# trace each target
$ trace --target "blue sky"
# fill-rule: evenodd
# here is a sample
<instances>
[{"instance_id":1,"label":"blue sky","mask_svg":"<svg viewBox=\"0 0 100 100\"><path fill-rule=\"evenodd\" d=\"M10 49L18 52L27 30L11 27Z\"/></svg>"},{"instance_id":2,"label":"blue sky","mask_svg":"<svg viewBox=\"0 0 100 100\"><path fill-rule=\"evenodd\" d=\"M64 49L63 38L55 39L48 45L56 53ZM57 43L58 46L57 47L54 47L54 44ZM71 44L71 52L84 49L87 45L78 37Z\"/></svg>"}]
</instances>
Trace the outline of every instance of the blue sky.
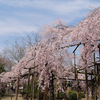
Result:
<instances>
[{"instance_id":1,"label":"blue sky","mask_svg":"<svg viewBox=\"0 0 100 100\"><path fill-rule=\"evenodd\" d=\"M56 19L60 18L66 22L66 25L76 25L83 19L84 19L91 10L100 6L100 0L0 0L0 51L2 51L2 49L7 45L5 45L8 40L10 44L17 39L26 36L26 34L33 32L39 32L39 29L45 24L49 24L56 20Z\"/></svg>"}]
</instances>

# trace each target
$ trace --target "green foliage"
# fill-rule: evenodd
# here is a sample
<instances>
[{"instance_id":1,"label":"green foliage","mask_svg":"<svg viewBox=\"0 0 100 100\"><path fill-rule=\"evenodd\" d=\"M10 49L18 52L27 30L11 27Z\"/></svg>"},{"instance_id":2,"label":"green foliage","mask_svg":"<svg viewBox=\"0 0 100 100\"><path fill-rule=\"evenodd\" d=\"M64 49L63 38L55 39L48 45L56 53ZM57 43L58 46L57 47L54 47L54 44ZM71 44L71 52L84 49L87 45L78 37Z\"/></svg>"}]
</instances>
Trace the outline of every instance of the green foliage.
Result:
<instances>
[{"instance_id":1,"label":"green foliage","mask_svg":"<svg viewBox=\"0 0 100 100\"><path fill-rule=\"evenodd\" d=\"M77 100L77 92L75 91L70 91L67 95L68 100ZM85 98L85 95L82 91L81 93L80 91L79 96L80 99Z\"/></svg>"},{"instance_id":2,"label":"green foliage","mask_svg":"<svg viewBox=\"0 0 100 100\"><path fill-rule=\"evenodd\" d=\"M80 99L85 98L85 95L82 91L81 93L80 91L79 96Z\"/></svg>"},{"instance_id":3,"label":"green foliage","mask_svg":"<svg viewBox=\"0 0 100 100\"><path fill-rule=\"evenodd\" d=\"M44 92L42 92L40 88L38 91L38 87L37 80L35 80L34 83L34 98L37 98L39 94L39 96L40 100L43 99ZM27 88L27 83L24 83L23 91L21 92L22 96L26 98L27 96L27 90L29 94L29 98L30 97L31 93L31 83L29 84L29 88Z\"/></svg>"},{"instance_id":4,"label":"green foliage","mask_svg":"<svg viewBox=\"0 0 100 100\"><path fill-rule=\"evenodd\" d=\"M77 100L77 92L75 91L71 91L67 94L68 100Z\"/></svg>"},{"instance_id":5,"label":"green foliage","mask_svg":"<svg viewBox=\"0 0 100 100\"><path fill-rule=\"evenodd\" d=\"M6 91L4 88L0 90L0 97L4 97L7 96Z\"/></svg>"},{"instance_id":6,"label":"green foliage","mask_svg":"<svg viewBox=\"0 0 100 100\"><path fill-rule=\"evenodd\" d=\"M67 94L63 92L59 91L58 90L57 97L58 99L56 100L61 100L66 99L67 100Z\"/></svg>"},{"instance_id":7,"label":"green foliage","mask_svg":"<svg viewBox=\"0 0 100 100\"><path fill-rule=\"evenodd\" d=\"M58 99L62 100L64 98L65 94L62 92L58 92Z\"/></svg>"},{"instance_id":8,"label":"green foliage","mask_svg":"<svg viewBox=\"0 0 100 100\"><path fill-rule=\"evenodd\" d=\"M24 83L23 90L21 93L23 97L26 97L27 95L27 85L28 84Z\"/></svg>"},{"instance_id":9,"label":"green foliage","mask_svg":"<svg viewBox=\"0 0 100 100\"><path fill-rule=\"evenodd\" d=\"M64 95L63 91L62 93L61 91L59 94L59 99L63 99Z\"/></svg>"},{"instance_id":10,"label":"green foliage","mask_svg":"<svg viewBox=\"0 0 100 100\"><path fill-rule=\"evenodd\" d=\"M4 65L5 64L0 64L0 74L3 72L5 72Z\"/></svg>"},{"instance_id":11,"label":"green foliage","mask_svg":"<svg viewBox=\"0 0 100 100\"><path fill-rule=\"evenodd\" d=\"M27 91L28 93L30 98L31 92L31 85L30 83L28 88L27 83L24 83L23 89L22 93L21 91L22 96L26 98L27 96Z\"/></svg>"},{"instance_id":12,"label":"green foliage","mask_svg":"<svg viewBox=\"0 0 100 100\"><path fill-rule=\"evenodd\" d=\"M6 91L3 87L0 91L0 97L2 97L6 96ZM0 63L0 74L3 72L5 72L4 65Z\"/></svg>"}]
</instances>

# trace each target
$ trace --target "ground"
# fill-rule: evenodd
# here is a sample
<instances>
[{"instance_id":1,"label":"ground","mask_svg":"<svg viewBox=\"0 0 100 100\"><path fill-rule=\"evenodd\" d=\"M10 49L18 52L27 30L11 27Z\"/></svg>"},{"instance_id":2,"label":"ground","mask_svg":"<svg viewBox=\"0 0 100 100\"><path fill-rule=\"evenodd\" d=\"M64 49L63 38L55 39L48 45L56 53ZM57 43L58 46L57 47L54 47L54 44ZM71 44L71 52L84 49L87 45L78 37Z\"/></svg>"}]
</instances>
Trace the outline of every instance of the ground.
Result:
<instances>
[{"instance_id":1,"label":"ground","mask_svg":"<svg viewBox=\"0 0 100 100\"><path fill-rule=\"evenodd\" d=\"M11 96L3 98L2 100L10 100L15 100L15 94L11 94L13 95L12 99L11 98ZM19 94L18 99L19 100L23 100L22 96Z\"/></svg>"},{"instance_id":2,"label":"ground","mask_svg":"<svg viewBox=\"0 0 100 100\"><path fill-rule=\"evenodd\" d=\"M15 94L11 94L14 96L12 98L11 96L3 98L2 100L15 100ZM18 96L18 100L23 100L22 96L19 94ZM84 98L82 99L80 100L87 100Z\"/></svg>"}]
</instances>

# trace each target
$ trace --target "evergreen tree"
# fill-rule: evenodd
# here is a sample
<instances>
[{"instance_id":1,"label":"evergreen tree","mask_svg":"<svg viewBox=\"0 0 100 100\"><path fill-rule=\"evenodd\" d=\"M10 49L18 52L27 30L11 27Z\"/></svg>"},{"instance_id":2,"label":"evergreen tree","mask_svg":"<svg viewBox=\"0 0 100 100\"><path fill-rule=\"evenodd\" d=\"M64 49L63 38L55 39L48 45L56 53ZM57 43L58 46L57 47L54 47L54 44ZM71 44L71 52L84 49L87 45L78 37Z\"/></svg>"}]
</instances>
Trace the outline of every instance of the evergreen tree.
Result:
<instances>
[{"instance_id":1,"label":"evergreen tree","mask_svg":"<svg viewBox=\"0 0 100 100\"><path fill-rule=\"evenodd\" d=\"M0 63L0 74L3 72L5 72L4 66L5 65Z\"/></svg>"}]
</instances>

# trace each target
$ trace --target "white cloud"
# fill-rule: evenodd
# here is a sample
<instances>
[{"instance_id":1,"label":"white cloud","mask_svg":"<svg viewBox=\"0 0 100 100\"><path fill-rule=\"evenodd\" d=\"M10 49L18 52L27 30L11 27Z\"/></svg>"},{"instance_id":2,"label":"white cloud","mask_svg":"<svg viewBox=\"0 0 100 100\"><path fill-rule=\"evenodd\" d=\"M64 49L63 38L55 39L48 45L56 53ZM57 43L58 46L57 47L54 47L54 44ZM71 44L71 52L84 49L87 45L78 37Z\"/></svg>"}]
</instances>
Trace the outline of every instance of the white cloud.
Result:
<instances>
[{"instance_id":1,"label":"white cloud","mask_svg":"<svg viewBox=\"0 0 100 100\"><path fill-rule=\"evenodd\" d=\"M9 34L20 33L20 34L24 32L35 32L39 29L35 26L38 22L41 26L41 23L44 24L45 24L45 20L46 22L48 18L48 22L46 23L50 23L50 20L52 23L52 18L55 17L54 15L52 16L53 13L59 17L64 16L65 19L66 17L66 20L67 24L71 23L73 21L78 18L86 16L87 12L82 11L85 10L89 10L90 8L88 7L92 6L94 7L98 7L100 6L100 2L94 2L90 0L65 0L67 1L61 0L62 1L58 0L0 0L0 3L11 6L11 7L20 8L30 8L32 9L36 8L34 9L44 10L44 9L48 11L48 12L52 12L51 14L51 18L48 14L47 16L45 11L44 14L42 14L38 12L35 15L34 11L33 13L29 12L16 12L14 13L16 17L14 19L13 17L5 20L0 20L0 35ZM20 20L22 19L18 20L17 16L22 16L24 17L22 18L27 17L27 19L25 19L30 21L28 24L25 22L24 22ZM32 20L32 19L36 21L32 27L30 19ZM40 22L40 20L41 20L43 21Z\"/></svg>"},{"instance_id":2,"label":"white cloud","mask_svg":"<svg viewBox=\"0 0 100 100\"><path fill-rule=\"evenodd\" d=\"M63 18L64 22L65 20L67 24L73 23L72 22L76 19L80 19L80 17L85 17L90 9L90 6L94 6L92 7L96 8L100 6L100 1L98 2L91 0L0 0L0 4L4 4L2 5L9 8L8 11L8 13L10 12L7 17L4 13L7 13L3 11L2 7L0 7L1 9L0 13L1 12L2 12L0 16L2 16L3 20L0 17L0 37L9 35L26 35L27 31L28 33L33 32L37 32L40 27L37 27L37 25L41 25L51 23L56 19L54 18L60 17L58 18ZM25 9L31 10L29 12L24 10ZM11 12L9 10L12 9L13 9L13 12ZM3 45L0 49L1 52L3 47ZM48 15L47 16L47 11L50 14ZM13 13L13 17L12 15L11 13ZM21 10L21 11L18 10L22 9ZM36 10L36 12L34 12L35 10ZM41 11L39 12L37 12L37 11ZM43 10L43 14L42 12Z\"/></svg>"},{"instance_id":3,"label":"white cloud","mask_svg":"<svg viewBox=\"0 0 100 100\"><path fill-rule=\"evenodd\" d=\"M23 35L25 31L26 32L37 32L38 30L38 28L34 26L28 24L28 25L24 23L19 21L19 20L11 18L8 19L4 20L6 21L0 21L0 35L7 35L11 34L9 35L13 34L11 35L16 34L14 35L18 34Z\"/></svg>"},{"instance_id":4,"label":"white cloud","mask_svg":"<svg viewBox=\"0 0 100 100\"><path fill-rule=\"evenodd\" d=\"M28 7L40 9L46 9L54 12L60 14L65 15L63 14L67 15L65 14L76 11L83 9L89 9L90 6L97 7L99 7L100 6L100 2L94 2L90 0L67 0L65 1L61 0L63 1L55 0L1 0L0 2L10 6L17 7Z\"/></svg>"}]
</instances>

